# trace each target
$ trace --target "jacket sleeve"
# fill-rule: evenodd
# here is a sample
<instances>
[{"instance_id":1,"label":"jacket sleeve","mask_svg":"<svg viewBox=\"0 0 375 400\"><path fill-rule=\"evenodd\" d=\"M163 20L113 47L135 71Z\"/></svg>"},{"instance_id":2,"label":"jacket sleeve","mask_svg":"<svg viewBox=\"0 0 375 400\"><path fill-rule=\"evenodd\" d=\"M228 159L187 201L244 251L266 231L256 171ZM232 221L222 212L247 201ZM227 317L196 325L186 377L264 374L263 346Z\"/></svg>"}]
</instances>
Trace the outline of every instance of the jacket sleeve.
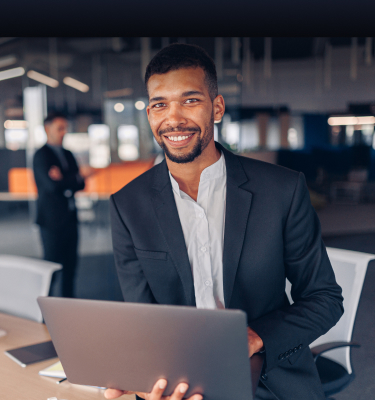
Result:
<instances>
[{"instance_id":1,"label":"jacket sleeve","mask_svg":"<svg viewBox=\"0 0 375 400\"><path fill-rule=\"evenodd\" d=\"M43 188L43 191L53 193L62 193L67 190L71 190L73 193L84 188L85 184L83 178L79 174L79 170L74 158L70 153L70 167L68 171L61 171L63 176L62 180L56 181L49 177L48 173L50 169L54 164L47 161L45 154L38 152L34 155L33 166L35 179L38 189Z\"/></svg>"},{"instance_id":2,"label":"jacket sleeve","mask_svg":"<svg viewBox=\"0 0 375 400\"><path fill-rule=\"evenodd\" d=\"M284 263L286 276L292 285L291 294L294 303L277 310L249 323L250 327L262 338L265 346L267 371L275 367L293 353L297 353L325 333L338 322L343 312L343 301L341 288L336 282L333 270L327 255L321 236L320 222L311 204L309 194L303 174L300 172L284 228L283 236L284 240Z\"/></svg>"},{"instance_id":3,"label":"jacket sleeve","mask_svg":"<svg viewBox=\"0 0 375 400\"><path fill-rule=\"evenodd\" d=\"M156 303L153 295L145 277L138 259L134 250L134 245L129 231L120 215L113 194L110 198L110 212L112 232L112 238L115 263L123 296L126 302Z\"/></svg>"}]
</instances>

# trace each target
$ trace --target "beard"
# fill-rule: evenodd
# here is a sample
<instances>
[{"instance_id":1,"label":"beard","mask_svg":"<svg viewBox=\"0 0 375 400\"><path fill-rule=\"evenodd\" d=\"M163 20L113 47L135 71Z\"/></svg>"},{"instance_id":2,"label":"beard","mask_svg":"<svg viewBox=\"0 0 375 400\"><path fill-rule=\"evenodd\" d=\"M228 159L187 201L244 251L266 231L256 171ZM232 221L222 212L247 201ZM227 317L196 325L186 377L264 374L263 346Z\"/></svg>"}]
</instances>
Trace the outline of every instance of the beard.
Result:
<instances>
[{"instance_id":1,"label":"beard","mask_svg":"<svg viewBox=\"0 0 375 400\"><path fill-rule=\"evenodd\" d=\"M158 136L161 141L157 140L158 144L163 150L166 156L173 162L180 164L185 163L189 163L195 160L201 154L211 141L214 134L214 116L212 112L211 120L205 127L205 131L203 135L201 130L199 127L195 128L179 128L175 129L171 128L163 130L158 132ZM186 153L178 152L178 149L174 152L170 151L170 150L161 137L162 134L175 132L173 131L184 132L193 132L197 137L196 142L190 152Z\"/></svg>"}]
</instances>

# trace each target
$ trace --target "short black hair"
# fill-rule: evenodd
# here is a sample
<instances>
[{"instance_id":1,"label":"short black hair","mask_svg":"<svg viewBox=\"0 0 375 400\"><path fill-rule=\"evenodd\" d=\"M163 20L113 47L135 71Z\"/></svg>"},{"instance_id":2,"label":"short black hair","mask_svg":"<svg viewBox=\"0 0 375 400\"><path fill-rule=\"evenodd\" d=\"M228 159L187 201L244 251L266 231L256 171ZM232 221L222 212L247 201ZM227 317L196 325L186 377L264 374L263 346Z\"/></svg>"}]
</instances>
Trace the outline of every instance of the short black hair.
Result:
<instances>
[{"instance_id":1,"label":"short black hair","mask_svg":"<svg viewBox=\"0 0 375 400\"><path fill-rule=\"evenodd\" d=\"M62 118L66 120L67 120L67 116L64 113L60 112L50 112L44 120L44 125L49 124L50 124L57 118Z\"/></svg>"},{"instance_id":2,"label":"short black hair","mask_svg":"<svg viewBox=\"0 0 375 400\"><path fill-rule=\"evenodd\" d=\"M147 84L150 77L155 74L164 74L170 71L191 67L195 68L200 67L205 71L205 79L212 102L218 94L218 89L216 69L214 61L203 48L195 45L183 44L179 43L175 43L165 47L154 56L146 68L145 79L146 91L147 89Z\"/></svg>"}]
</instances>

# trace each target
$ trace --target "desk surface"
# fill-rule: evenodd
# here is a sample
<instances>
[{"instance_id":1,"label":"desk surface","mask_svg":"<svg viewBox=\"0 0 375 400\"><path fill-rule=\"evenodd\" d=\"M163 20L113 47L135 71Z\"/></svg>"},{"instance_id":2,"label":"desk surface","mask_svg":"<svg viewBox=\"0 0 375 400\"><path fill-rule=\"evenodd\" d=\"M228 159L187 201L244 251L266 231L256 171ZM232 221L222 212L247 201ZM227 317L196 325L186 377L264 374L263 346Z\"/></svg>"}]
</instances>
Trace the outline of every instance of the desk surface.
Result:
<instances>
[{"instance_id":1,"label":"desk surface","mask_svg":"<svg viewBox=\"0 0 375 400\"><path fill-rule=\"evenodd\" d=\"M1 400L46 400L51 397L57 397L58 399L75 400L104 400L104 390L72 384L66 381L57 386L58 379L40 376L38 372L57 361L57 359L51 359L43 362L32 364L23 368L4 354L4 351L14 348L33 344L45 341L50 340L50 336L45 325L24 319L0 313L0 328L6 331L7 335L0 338L0 378ZM122 396L120 400L134 400L135 396L131 395Z\"/></svg>"},{"instance_id":2,"label":"desk surface","mask_svg":"<svg viewBox=\"0 0 375 400\"><path fill-rule=\"evenodd\" d=\"M0 338L0 378L1 400L46 400L51 397L56 397L57 399L76 400L104 400L104 390L78 385L72 384L66 381L57 386L58 379L40 376L37 372L53 364L58 359L52 359L42 362L32 364L24 368L16 363L4 354L4 351L14 348L33 344L45 341L50 340L50 336L45 325L24 319L0 313L0 328L6 331L7 335ZM263 362L263 358L259 355L251 359L253 390L254 393L258 382ZM121 400L134 400L135 396L131 395L121 396Z\"/></svg>"}]
</instances>

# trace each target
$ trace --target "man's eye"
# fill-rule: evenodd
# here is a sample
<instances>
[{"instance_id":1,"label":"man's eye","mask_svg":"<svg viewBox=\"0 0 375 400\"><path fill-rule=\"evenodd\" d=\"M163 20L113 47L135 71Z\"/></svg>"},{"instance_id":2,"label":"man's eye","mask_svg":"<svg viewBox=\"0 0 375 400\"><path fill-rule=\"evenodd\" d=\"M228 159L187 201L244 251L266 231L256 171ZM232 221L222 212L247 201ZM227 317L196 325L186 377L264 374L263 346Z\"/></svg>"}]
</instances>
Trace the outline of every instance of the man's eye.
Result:
<instances>
[{"instance_id":1,"label":"man's eye","mask_svg":"<svg viewBox=\"0 0 375 400\"><path fill-rule=\"evenodd\" d=\"M188 104L194 103L200 101L197 99L187 99L185 102Z\"/></svg>"},{"instance_id":2,"label":"man's eye","mask_svg":"<svg viewBox=\"0 0 375 400\"><path fill-rule=\"evenodd\" d=\"M160 108L164 106L166 104L162 103L157 103L152 106L154 108Z\"/></svg>"}]
</instances>

